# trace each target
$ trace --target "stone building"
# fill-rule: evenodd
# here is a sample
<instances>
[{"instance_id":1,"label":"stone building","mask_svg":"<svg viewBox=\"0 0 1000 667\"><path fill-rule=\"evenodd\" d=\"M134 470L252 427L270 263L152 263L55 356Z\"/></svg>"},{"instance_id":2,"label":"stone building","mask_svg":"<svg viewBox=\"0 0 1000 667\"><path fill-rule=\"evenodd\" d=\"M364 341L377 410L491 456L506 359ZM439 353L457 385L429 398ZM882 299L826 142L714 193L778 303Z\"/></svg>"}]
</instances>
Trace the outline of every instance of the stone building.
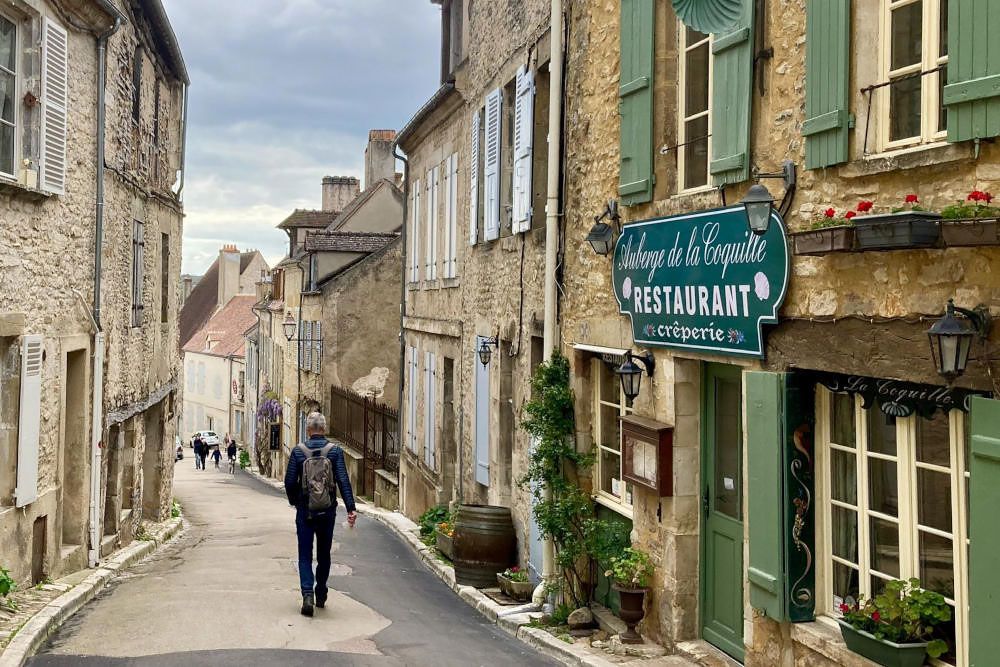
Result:
<instances>
[{"instance_id":1,"label":"stone building","mask_svg":"<svg viewBox=\"0 0 1000 667\"><path fill-rule=\"evenodd\" d=\"M541 570L541 544L532 534L530 493L515 482L527 469L528 436L519 425L532 371L543 359L543 275L549 91L549 2L481 3L451 0L442 4L442 86L401 131L396 141L407 157L406 283L403 328L406 348L402 408L404 450L401 463L402 509L414 518L431 506L454 502L494 504L512 508L523 562ZM493 351L488 367L479 362L478 350L485 344Z\"/></svg>"},{"instance_id":2,"label":"stone building","mask_svg":"<svg viewBox=\"0 0 1000 667\"><path fill-rule=\"evenodd\" d=\"M997 407L990 352L999 334L994 326L984 346L962 314L957 325L975 341L966 372L940 374L925 332L942 318L947 303L996 314L1000 304L993 268L1000 255L990 222L915 222L910 207L940 212L957 202L971 205L950 215L976 214L968 195L1000 186L999 111L994 82L1000 71L986 56L988 32L977 29L999 19L995 2L816 1L807 3L712 0L681 3L630 0L617 3L590 1L568 4L564 293L561 309L562 348L572 363L579 447L599 453L592 486L596 501L632 526L633 543L651 553L657 569L641 631L648 637L680 650L720 650L749 665L870 665L845 647L835 623L840 604L875 594L891 579L913 577L945 596L955 616L944 632L950 647L945 664L990 665L1000 647L994 628L1000 579L990 564L995 557ZM780 199L760 236L751 232L743 199L756 178ZM624 227L595 228L594 220L614 199ZM828 223L827 215L853 225L845 232L793 233ZM608 256L594 253L589 233L618 239ZM620 370L642 373L637 396L626 396ZM649 355L655 366L643 360L623 369L627 357ZM870 218L897 209L911 218Z\"/></svg>"},{"instance_id":3,"label":"stone building","mask_svg":"<svg viewBox=\"0 0 1000 667\"><path fill-rule=\"evenodd\" d=\"M4 209L0 231L0 481L0 560L18 581L36 582L95 564L116 547L130 542L140 521L169 516L179 370L177 321L183 209L184 108L188 79L180 48L159 0L74 2L14 1L0 9L1 75L10 96L0 126L0 205Z\"/></svg>"}]
</instances>

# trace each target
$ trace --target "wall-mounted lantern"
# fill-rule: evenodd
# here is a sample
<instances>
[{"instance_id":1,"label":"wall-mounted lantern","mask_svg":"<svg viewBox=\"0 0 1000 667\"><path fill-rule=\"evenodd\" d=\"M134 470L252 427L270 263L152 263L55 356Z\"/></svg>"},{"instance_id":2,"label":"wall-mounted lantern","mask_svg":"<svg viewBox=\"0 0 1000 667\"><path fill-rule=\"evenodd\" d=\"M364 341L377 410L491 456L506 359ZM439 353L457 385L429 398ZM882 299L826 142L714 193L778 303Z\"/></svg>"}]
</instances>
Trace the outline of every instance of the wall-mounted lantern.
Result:
<instances>
[{"instance_id":1,"label":"wall-mounted lantern","mask_svg":"<svg viewBox=\"0 0 1000 667\"><path fill-rule=\"evenodd\" d=\"M282 325L284 335L289 342L291 342L296 332L297 324L290 311L288 311Z\"/></svg>"},{"instance_id":2,"label":"wall-mounted lantern","mask_svg":"<svg viewBox=\"0 0 1000 667\"><path fill-rule=\"evenodd\" d=\"M586 238L593 248L596 254L603 256L608 255L614 248L616 228L620 231L620 217L617 201L613 199L608 201L605 209L600 215L595 217L595 223ZM605 222L605 220L610 220L615 223L615 228Z\"/></svg>"},{"instance_id":3,"label":"wall-mounted lantern","mask_svg":"<svg viewBox=\"0 0 1000 667\"><path fill-rule=\"evenodd\" d=\"M478 354L480 361L484 367L488 366L491 360L493 347L499 348L499 340L498 335L490 338L484 338L481 343L478 349Z\"/></svg>"},{"instance_id":4,"label":"wall-mounted lantern","mask_svg":"<svg viewBox=\"0 0 1000 667\"><path fill-rule=\"evenodd\" d=\"M755 166L752 173L755 183L748 191L746 195L741 201L745 208L748 226L754 234L761 235L768 231L774 199L767 187L759 183L761 179L783 179L785 190L779 209L782 213L787 212L787 207L795 190L797 179L795 163L787 159L783 164L782 171L772 173L760 172Z\"/></svg>"},{"instance_id":5,"label":"wall-mounted lantern","mask_svg":"<svg viewBox=\"0 0 1000 667\"><path fill-rule=\"evenodd\" d=\"M655 368L655 360L652 354L648 350L641 356L634 356L630 349L625 355L625 362L615 371L619 376L623 392L626 398L629 407L640 392L643 369L652 378ZM642 363L642 369L636 362Z\"/></svg>"},{"instance_id":6,"label":"wall-mounted lantern","mask_svg":"<svg viewBox=\"0 0 1000 667\"><path fill-rule=\"evenodd\" d=\"M954 382L966 370L973 341L977 337L985 343L989 335L991 320L988 309L982 305L971 311L955 306L952 299L949 299L945 315L931 326L927 333L931 349L931 353L936 365L938 373L950 383ZM956 317L956 313L965 316L962 318Z\"/></svg>"}]
</instances>

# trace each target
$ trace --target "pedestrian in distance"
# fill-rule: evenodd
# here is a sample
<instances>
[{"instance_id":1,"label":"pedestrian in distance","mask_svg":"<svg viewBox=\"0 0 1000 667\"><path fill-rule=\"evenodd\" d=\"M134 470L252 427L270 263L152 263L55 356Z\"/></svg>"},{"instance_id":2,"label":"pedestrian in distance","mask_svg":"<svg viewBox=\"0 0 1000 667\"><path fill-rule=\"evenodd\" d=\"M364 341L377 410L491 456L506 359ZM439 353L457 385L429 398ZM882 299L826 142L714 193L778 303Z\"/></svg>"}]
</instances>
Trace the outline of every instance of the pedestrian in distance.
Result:
<instances>
[{"instance_id":1,"label":"pedestrian in distance","mask_svg":"<svg viewBox=\"0 0 1000 667\"><path fill-rule=\"evenodd\" d=\"M204 468L204 460L202 455L204 447L204 444L199 435L196 435L193 442L193 447L196 470Z\"/></svg>"},{"instance_id":2,"label":"pedestrian in distance","mask_svg":"<svg viewBox=\"0 0 1000 667\"><path fill-rule=\"evenodd\" d=\"M238 453L238 449L235 440L231 440L233 441L229 441L227 448L227 459L235 459Z\"/></svg>"},{"instance_id":3,"label":"pedestrian in distance","mask_svg":"<svg viewBox=\"0 0 1000 667\"><path fill-rule=\"evenodd\" d=\"M220 469L220 464L221 456L220 449L217 445L212 452L212 456L214 464L216 469Z\"/></svg>"},{"instance_id":4,"label":"pedestrian in distance","mask_svg":"<svg viewBox=\"0 0 1000 667\"><path fill-rule=\"evenodd\" d=\"M296 444L290 455L285 477L285 490L290 504L296 508L296 526L300 583L302 598L301 614L312 617L315 607L324 608L328 597L327 585L331 564L331 548L337 508L336 490L338 489L346 507L349 527L353 529L357 516L352 487L347 473L343 450L326 439L326 419L320 412L313 412L306 417L307 442ZM314 576L312 555L314 540L316 547L316 568Z\"/></svg>"},{"instance_id":5,"label":"pedestrian in distance","mask_svg":"<svg viewBox=\"0 0 1000 667\"><path fill-rule=\"evenodd\" d=\"M206 461L210 449L208 445L202 441L202 445L200 450L199 457L201 465L201 469L206 471L207 467Z\"/></svg>"}]
</instances>

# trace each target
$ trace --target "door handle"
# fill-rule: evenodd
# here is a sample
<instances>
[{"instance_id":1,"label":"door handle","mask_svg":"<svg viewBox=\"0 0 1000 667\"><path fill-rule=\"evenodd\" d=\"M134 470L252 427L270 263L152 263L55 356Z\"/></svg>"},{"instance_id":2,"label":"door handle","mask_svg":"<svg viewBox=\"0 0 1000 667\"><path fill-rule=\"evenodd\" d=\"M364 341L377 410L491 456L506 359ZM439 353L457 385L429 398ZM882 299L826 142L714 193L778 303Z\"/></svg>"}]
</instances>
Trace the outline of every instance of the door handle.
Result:
<instances>
[{"instance_id":1,"label":"door handle","mask_svg":"<svg viewBox=\"0 0 1000 667\"><path fill-rule=\"evenodd\" d=\"M710 508L710 488L706 485L702 499L703 510L707 515Z\"/></svg>"}]
</instances>

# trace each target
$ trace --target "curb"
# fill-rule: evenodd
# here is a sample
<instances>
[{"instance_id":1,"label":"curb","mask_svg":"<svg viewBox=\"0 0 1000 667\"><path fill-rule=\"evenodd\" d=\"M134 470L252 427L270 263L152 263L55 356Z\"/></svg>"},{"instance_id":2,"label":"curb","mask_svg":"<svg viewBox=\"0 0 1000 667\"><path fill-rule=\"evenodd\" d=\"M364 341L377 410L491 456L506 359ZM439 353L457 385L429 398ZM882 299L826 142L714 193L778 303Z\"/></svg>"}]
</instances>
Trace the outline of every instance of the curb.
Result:
<instances>
[{"instance_id":1,"label":"curb","mask_svg":"<svg viewBox=\"0 0 1000 667\"><path fill-rule=\"evenodd\" d=\"M105 588L109 581L120 572L148 556L179 533L183 524L183 517L176 517L163 524L153 535L151 540L139 541L112 554L83 581L49 603L27 621L18 631L0 655L0 667L22 667L54 631Z\"/></svg>"}]
</instances>

